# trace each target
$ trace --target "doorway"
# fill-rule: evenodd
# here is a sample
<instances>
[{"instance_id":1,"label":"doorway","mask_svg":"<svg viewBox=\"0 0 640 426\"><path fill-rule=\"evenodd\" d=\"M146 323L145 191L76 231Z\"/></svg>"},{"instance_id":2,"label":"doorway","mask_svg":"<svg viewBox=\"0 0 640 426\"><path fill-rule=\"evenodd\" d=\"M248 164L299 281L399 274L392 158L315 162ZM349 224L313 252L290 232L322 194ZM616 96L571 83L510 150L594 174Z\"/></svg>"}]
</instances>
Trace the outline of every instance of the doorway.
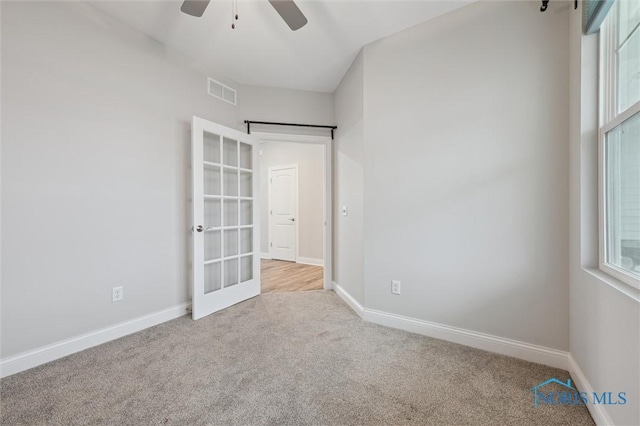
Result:
<instances>
[{"instance_id":1,"label":"doorway","mask_svg":"<svg viewBox=\"0 0 640 426\"><path fill-rule=\"evenodd\" d=\"M259 151L260 173L262 177L260 191L261 217L264 224L261 235L261 293L331 289L331 141L329 137L251 132L261 142Z\"/></svg>"}]
</instances>

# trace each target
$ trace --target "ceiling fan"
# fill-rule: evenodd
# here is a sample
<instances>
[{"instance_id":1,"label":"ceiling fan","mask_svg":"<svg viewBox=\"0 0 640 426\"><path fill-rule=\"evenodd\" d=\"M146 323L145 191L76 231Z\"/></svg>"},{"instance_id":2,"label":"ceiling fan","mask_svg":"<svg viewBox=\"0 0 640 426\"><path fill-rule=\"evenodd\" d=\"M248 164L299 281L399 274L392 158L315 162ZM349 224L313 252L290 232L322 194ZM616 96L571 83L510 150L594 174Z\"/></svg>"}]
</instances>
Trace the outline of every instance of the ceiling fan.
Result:
<instances>
[{"instance_id":1,"label":"ceiling fan","mask_svg":"<svg viewBox=\"0 0 640 426\"><path fill-rule=\"evenodd\" d=\"M269 2L290 28L295 31L307 24L307 19L298 7L293 0L268 0ZM185 0L180 8L182 12L195 17L201 17L209 4L210 0Z\"/></svg>"}]
</instances>

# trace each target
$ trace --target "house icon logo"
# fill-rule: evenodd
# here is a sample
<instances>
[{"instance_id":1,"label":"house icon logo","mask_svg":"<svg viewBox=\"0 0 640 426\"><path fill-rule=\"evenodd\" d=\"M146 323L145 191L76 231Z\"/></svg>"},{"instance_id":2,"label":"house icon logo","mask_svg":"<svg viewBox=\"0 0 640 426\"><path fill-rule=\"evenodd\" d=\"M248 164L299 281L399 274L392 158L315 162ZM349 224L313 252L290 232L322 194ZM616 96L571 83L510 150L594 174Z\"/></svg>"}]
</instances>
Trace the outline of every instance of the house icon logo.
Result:
<instances>
[{"instance_id":1,"label":"house icon logo","mask_svg":"<svg viewBox=\"0 0 640 426\"><path fill-rule=\"evenodd\" d=\"M600 405L624 405L627 401L627 392L613 392L609 391L600 393L596 392L580 392L572 386L571 379L567 379L566 383L556 378L551 378L528 390L534 393L534 407L544 404L547 405L560 405L564 406L571 405L585 405L589 404ZM544 391L543 387L555 384L565 389L561 391L552 390ZM552 386L557 389L558 386Z\"/></svg>"},{"instance_id":2,"label":"house icon logo","mask_svg":"<svg viewBox=\"0 0 640 426\"><path fill-rule=\"evenodd\" d=\"M540 402L540 397L542 397L545 402L548 400L547 394L543 393L540 389L550 384L555 383L568 389L574 392L578 392L575 388L571 386L571 379L567 379L566 383L561 381L556 378L551 378L547 380L530 389L534 394L534 407L538 406Z\"/></svg>"}]
</instances>

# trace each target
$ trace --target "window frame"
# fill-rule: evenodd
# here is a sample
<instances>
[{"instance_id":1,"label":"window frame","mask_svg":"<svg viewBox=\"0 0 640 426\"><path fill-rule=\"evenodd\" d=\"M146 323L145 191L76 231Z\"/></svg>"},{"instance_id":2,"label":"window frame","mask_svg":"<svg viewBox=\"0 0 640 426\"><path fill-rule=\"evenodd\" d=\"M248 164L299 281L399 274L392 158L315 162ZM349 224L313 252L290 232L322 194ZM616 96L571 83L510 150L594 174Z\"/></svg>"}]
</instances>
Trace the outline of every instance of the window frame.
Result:
<instances>
[{"instance_id":1,"label":"window frame","mask_svg":"<svg viewBox=\"0 0 640 426\"><path fill-rule=\"evenodd\" d=\"M606 236L607 211L606 198L606 155L605 146L607 133L611 131L636 115L640 113L640 100L623 111L617 112L618 103L617 68L616 52L617 46L618 21L617 17L619 1L615 3L610 12L610 16L604 21L600 31L600 74L599 107L598 158L598 177L599 259L599 269L609 275L636 289L640 289L640 280L633 274L617 266L606 262ZM616 20L611 19L613 14L616 14Z\"/></svg>"}]
</instances>

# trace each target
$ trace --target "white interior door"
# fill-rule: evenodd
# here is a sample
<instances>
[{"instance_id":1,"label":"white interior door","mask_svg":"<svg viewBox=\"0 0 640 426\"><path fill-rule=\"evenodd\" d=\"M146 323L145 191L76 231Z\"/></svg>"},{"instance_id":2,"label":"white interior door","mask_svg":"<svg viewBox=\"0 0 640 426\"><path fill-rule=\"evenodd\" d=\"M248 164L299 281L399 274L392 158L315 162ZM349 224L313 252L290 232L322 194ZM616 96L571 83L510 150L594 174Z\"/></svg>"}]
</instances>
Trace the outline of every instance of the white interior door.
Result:
<instances>
[{"instance_id":1,"label":"white interior door","mask_svg":"<svg viewBox=\"0 0 640 426\"><path fill-rule=\"evenodd\" d=\"M259 163L257 153L258 142L251 136L197 117L193 117L192 128L192 199L193 211L192 298L193 302L192 311L193 319L197 319L260 294L259 241L260 230L258 201L259 187L257 167Z\"/></svg>"},{"instance_id":2,"label":"white interior door","mask_svg":"<svg viewBox=\"0 0 640 426\"><path fill-rule=\"evenodd\" d=\"M269 223L270 255L272 259L291 261L297 261L296 247L297 241L298 181L297 164L288 166L274 167L269 169Z\"/></svg>"}]
</instances>

